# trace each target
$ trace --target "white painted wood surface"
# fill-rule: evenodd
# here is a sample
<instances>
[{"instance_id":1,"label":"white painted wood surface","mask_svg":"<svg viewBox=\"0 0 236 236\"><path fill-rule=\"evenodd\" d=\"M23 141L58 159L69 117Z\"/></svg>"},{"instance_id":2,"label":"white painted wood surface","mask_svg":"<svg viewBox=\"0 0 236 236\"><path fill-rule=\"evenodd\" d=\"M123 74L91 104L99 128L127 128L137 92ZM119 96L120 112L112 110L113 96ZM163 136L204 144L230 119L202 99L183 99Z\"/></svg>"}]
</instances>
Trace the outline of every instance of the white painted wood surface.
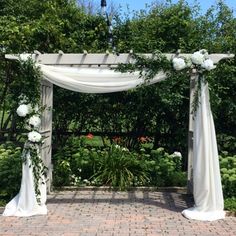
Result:
<instances>
[{"instance_id":1,"label":"white painted wood surface","mask_svg":"<svg viewBox=\"0 0 236 236\"><path fill-rule=\"evenodd\" d=\"M41 80L41 105L46 107L45 108L42 115L42 117L40 131L44 139L44 143L41 150L41 156L44 163L48 169L47 174L47 188L48 192L50 192L52 185L52 163L51 159L52 145L52 116L53 96L53 84L45 80Z\"/></svg>"},{"instance_id":2,"label":"white painted wood surface","mask_svg":"<svg viewBox=\"0 0 236 236\"><path fill-rule=\"evenodd\" d=\"M188 157L187 176L187 191L189 194L193 193L193 144L194 126L194 115L192 112L192 106L194 98L194 94L196 89L196 83L199 75L196 72L196 70L192 70L192 73L190 77L190 91L189 110L189 119L188 138Z\"/></svg>"},{"instance_id":3,"label":"white painted wood surface","mask_svg":"<svg viewBox=\"0 0 236 236\"><path fill-rule=\"evenodd\" d=\"M133 54L118 54L120 55L112 54L72 54L74 53L66 54L57 53L55 54L31 54L32 58L34 58L37 63L39 63L47 65L116 65L120 63L126 63L133 62L132 55ZM213 60L214 63L218 63L220 60L234 57L234 54L211 54L210 53L209 58ZM18 59L19 55L6 54L4 58L11 59ZM171 58L177 55L175 54L168 54L164 53L163 55L165 55L168 59L172 59ZM191 56L193 54L179 54L179 56L182 56L187 58ZM154 55L152 54L139 54L147 57L151 57Z\"/></svg>"}]
</instances>

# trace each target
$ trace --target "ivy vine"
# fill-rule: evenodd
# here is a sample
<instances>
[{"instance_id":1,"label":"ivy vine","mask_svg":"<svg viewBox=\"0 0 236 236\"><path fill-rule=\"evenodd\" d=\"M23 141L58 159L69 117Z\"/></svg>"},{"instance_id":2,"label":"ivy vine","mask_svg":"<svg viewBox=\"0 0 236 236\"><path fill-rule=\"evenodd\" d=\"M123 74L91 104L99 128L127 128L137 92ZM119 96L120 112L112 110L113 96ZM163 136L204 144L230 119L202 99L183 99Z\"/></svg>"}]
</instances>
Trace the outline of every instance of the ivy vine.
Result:
<instances>
[{"instance_id":1,"label":"ivy vine","mask_svg":"<svg viewBox=\"0 0 236 236\"><path fill-rule=\"evenodd\" d=\"M24 146L24 149L22 155L22 160L24 164L27 164L27 158L28 154L30 155L30 159L31 161L29 165L30 169L31 167L33 171L34 181L34 185L37 202L40 204L40 195L41 195L40 191L39 184L46 184L45 181L45 179L47 175L47 168L44 164L42 160L39 152L41 145L27 141ZM45 178L42 177L44 176Z\"/></svg>"}]
</instances>

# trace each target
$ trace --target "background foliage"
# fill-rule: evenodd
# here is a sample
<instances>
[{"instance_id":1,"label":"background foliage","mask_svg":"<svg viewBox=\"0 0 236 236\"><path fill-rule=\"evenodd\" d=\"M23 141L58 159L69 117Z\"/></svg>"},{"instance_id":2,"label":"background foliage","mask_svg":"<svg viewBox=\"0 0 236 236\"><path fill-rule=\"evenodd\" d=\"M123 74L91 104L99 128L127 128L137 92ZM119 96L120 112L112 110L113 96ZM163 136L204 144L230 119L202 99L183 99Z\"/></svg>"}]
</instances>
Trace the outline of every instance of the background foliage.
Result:
<instances>
[{"instance_id":1,"label":"background foliage","mask_svg":"<svg viewBox=\"0 0 236 236\"><path fill-rule=\"evenodd\" d=\"M103 185L117 187L123 190L133 186L184 186L186 183L186 175L181 170L181 164L182 158L177 156L166 153L163 148L153 149L141 143L139 151L131 151L128 149L115 143L108 146L103 146L100 139L96 141L97 145L91 142L91 140L85 137L78 138L76 137L70 137L67 141L65 146L58 151L54 156L54 182L55 186L70 185L79 185L83 184L88 185Z\"/></svg>"}]
</instances>

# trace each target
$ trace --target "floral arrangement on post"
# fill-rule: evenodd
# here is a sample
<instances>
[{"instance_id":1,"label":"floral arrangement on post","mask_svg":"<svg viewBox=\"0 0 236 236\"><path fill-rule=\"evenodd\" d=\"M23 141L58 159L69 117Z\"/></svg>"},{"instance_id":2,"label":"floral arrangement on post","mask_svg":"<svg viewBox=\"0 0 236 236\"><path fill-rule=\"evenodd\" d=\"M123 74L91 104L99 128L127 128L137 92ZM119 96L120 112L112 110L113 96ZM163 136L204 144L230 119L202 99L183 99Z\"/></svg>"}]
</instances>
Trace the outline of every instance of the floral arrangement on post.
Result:
<instances>
[{"instance_id":1,"label":"floral arrangement on post","mask_svg":"<svg viewBox=\"0 0 236 236\"><path fill-rule=\"evenodd\" d=\"M204 76L205 73L210 71L216 68L216 67L211 59L209 58L207 50L203 49L193 53L190 57L191 58L185 58L177 56L173 58L172 62L173 64L173 68L177 71L179 71L185 69L195 70L195 73L199 74L197 82L197 88L194 95L194 98L192 106L192 113L196 114L195 113L198 107L199 103L199 97L201 93L201 83L206 83L206 80Z\"/></svg>"},{"instance_id":2,"label":"floral arrangement on post","mask_svg":"<svg viewBox=\"0 0 236 236\"><path fill-rule=\"evenodd\" d=\"M178 54L176 58L175 56L172 61L174 69L179 71L180 70L187 68L193 69L197 69L198 73L202 73L201 74L206 71L209 71L215 68L217 68L216 67L211 59L209 59L207 50L203 49L193 53L190 57L191 58L187 58L179 57Z\"/></svg>"},{"instance_id":3,"label":"floral arrangement on post","mask_svg":"<svg viewBox=\"0 0 236 236\"><path fill-rule=\"evenodd\" d=\"M33 108L28 99L25 95L21 95L19 105L16 111L17 115L25 119L26 124L25 127L29 132L27 135L27 139L24 145L24 149L22 155L22 159L25 164L30 161L30 166L33 171L34 180L34 184L37 201L40 204L40 193L39 184L45 184L43 176L46 176L47 167L44 164L41 158L40 153L40 147L43 143L43 139L39 131L40 126L41 122L41 115L43 108L39 108L36 104Z\"/></svg>"}]
</instances>

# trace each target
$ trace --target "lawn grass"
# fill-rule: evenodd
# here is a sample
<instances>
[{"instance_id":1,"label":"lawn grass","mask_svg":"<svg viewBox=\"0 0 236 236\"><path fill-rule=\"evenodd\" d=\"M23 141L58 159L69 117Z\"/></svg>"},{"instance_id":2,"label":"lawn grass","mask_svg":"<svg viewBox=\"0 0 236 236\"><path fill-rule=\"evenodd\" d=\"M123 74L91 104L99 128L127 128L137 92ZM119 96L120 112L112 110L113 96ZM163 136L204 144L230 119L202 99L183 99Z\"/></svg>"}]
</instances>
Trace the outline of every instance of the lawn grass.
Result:
<instances>
[{"instance_id":1,"label":"lawn grass","mask_svg":"<svg viewBox=\"0 0 236 236\"><path fill-rule=\"evenodd\" d=\"M80 136L85 138L85 144L93 147L100 147L104 146L103 141L101 137L102 136L93 136L93 138L87 138L87 136ZM106 144L108 141L109 140L106 140Z\"/></svg>"}]
</instances>

